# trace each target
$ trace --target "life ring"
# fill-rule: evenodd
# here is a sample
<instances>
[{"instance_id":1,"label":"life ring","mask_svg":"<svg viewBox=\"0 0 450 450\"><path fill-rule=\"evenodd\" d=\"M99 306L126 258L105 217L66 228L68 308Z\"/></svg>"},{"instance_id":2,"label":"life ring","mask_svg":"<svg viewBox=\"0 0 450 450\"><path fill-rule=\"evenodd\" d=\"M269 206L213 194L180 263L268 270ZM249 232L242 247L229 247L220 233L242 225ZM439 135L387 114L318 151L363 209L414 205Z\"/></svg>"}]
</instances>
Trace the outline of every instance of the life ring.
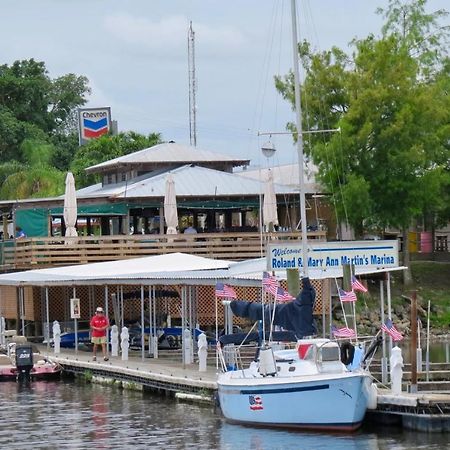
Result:
<instances>
[{"instance_id":1,"label":"life ring","mask_svg":"<svg viewBox=\"0 0 450 450\"><path fill-rule=\"evenodd\" d=\"M350 342L346 341L341 344L340 351L341 357L341 361L344 365L348 365L352 363L354 357L355 349L353 345Z\"/></svg>"}]
</instances>

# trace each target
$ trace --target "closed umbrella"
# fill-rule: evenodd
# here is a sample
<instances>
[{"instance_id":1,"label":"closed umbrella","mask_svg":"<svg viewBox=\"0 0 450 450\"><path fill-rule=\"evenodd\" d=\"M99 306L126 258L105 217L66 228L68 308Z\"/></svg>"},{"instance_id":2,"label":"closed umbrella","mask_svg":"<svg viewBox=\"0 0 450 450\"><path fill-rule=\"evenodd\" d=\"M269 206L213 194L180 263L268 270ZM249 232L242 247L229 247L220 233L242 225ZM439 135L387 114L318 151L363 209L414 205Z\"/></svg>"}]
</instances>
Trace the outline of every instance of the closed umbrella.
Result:
<instances>
[{"instance_id":1,"label":"closed umbrella","mask_svg":"<svg viewBox=\"0 0 450 450\"><path fill-rule=\"evenodd\" d=\"M273 226L278 224L277 204L276 197L273 180L273 175L271 170L268 170L268 176L264 188L263 211L263 223L268 231L270 228L270 223Z\"/></svg>"},{"instance_id":2,"label":"closed umbrella","mask_svg":"<svg viewBox=\"0 0 450 450\"><path fill-rule=\"evenodd\" d=\"M172 174L168 174L166 181L165 189L164 206L164 216L167 227L167 234L177 234L178 220L177 206L176 199L175 187L175 183L173 179Z\"/></svg>"},{"instance_id":3,"label":"closed umbrella","mask_svg":"<svg viewBox=\"0 0 450 450\"><path fill-rule=\"evenodd\" d=\"M77 202L76 195L74 178L72 173L68 172L66 177L65 186L64 205L64 209L63 214L66 227L65 236L68 237L74 237L79 236L75 227L77 219Z\"/></svg>"}]
</instances>

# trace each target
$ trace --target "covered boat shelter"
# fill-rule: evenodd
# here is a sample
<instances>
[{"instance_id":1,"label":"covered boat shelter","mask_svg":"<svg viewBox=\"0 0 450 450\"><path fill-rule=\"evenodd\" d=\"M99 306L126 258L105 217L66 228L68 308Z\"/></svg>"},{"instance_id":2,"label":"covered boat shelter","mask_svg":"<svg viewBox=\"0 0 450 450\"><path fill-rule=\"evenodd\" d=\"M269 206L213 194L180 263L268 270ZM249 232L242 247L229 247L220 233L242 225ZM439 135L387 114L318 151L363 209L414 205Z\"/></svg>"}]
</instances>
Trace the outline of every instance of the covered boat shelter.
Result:
<instances>
[{"instance_id":1,"label":"covered boat shelter","mask_svg":"<svg viewBox=\"0 0 450 450\"><path fill-rule=\"evenodd\" d=\"M26 304L24 292L25 288L39 288L43 294L39 305L42 311L44 336L49 343L51 319L55 319L55 304L62 303L65 310L69 309L70 298L76 298L80 289L96 287L103 290L102 299L93 300L104 305L107 316L113 316L116 324L124 325L125 308L123 287L138 287L136 298L139 302L140 323L144 324L147 318L151 329L156 330L157 318L157 297L158 289L170 287L179 289L181 326L183 330L188 329L192 336L196 325L199 321L199 299L203 299L204 307L209 308L209 314L217 326L217 309L224 314L224 306L215 299L214 288L218 281L235 286L239 298L254 300L260 300L262 274L267 268L267 258L261 258L239 262L212 259L181 253L170 254L115 261L26 271L0 275L0 287L17 287L17 295L14 302L21 322L20 331L25 334ZM314 283L320 301L323 323L326 323L328 312L331 325L331 307L327 307L327 299L331 299L330 280L344 277L342 268L337 267L325 269L312 269L309 274ZM369 269L356 267L356 275L386 274L387 280L386 285L388 302L390 306L390 271L404 269L404 267ZM82 317L90 317L96 305L90 298L81 302ZM157 357L157 337L156 332L150 339L148 351L153 357ZM13 298L7 299L2 295L0 299L0 315L3 315L6 302L13 303ZM67 288L65 298L56 297L62 292L57 290L50 297L50 289ZM285 280L287 271L276 271L279 280ZM141 333L141 348L143 359L145 350L144 333ZM384 288L381 280L380 289L384 305ZM77 332L78 320L74 319L74 327Z\"/></svg>"}]
</instances>

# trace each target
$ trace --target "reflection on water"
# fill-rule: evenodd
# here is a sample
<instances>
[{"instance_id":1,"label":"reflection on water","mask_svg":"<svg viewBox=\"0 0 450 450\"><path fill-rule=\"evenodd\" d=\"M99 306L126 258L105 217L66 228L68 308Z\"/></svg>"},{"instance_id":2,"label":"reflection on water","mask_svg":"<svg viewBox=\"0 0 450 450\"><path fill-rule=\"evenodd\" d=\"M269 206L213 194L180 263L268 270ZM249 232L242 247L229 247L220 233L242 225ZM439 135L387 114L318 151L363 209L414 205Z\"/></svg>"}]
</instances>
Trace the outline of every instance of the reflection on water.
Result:
<instances>
[{"instance_id":1,"label":"reflection on water","mask_svg":"<svg viewBox=\"0 0 450 450\"><path fill-rule=\"evenodd\" d=\"M373 430L363 429L351 434L332 434L294 431L272 430L235 425L223 423L221 427L221 442L220 449L233 450L237 449L270 450L294 449L305 450L378 450L385 449L406 450L427 449L440 450L448 448L448 435L444 434L434 435L404 431L396 428L386 427Z\"/></svg>"},{"instance_id":2,"label":"reflection on water","mask_svg":"<svg viewBox=\"0 0 450 450\"><path fill-rule=\"evenodd\" d=\"M130 391L122 391L110 387L95 385L87 385L65 380L51 383L37 382L24 386L11 382L0 383L1 406L0 411L0 448L17 449L31 448L44 449L147 449L210 449L243 450L302 449L309 450L330 448L334 450L421 449L435 450L446 448L448 435L435 435L407 432L393 428L363 430L351 435L334 435L245 427L226 423L221 416L210 407L181 403L159 396Z\"/></svg>"},{"instance_id":3,"label":"reflection on water","mask_svg":"<svg viewBox=\"0 0 450 450\"><path fill-rule=\"evenodd\" d=\"M450 341L448 339L436 340L429 342L429 359L430 363L450 363ZM410 357L411 345L410 339L406 339L397 344L402 350L404 360L405 364L410 362ZM427 344L426 339L423 335L419 342L421 350L423 363L425 364L427 353ZM390 343L387 340L387 349ZM381 357L381 350L379 353L379 357Z\"/></svg>"}]
</instances>

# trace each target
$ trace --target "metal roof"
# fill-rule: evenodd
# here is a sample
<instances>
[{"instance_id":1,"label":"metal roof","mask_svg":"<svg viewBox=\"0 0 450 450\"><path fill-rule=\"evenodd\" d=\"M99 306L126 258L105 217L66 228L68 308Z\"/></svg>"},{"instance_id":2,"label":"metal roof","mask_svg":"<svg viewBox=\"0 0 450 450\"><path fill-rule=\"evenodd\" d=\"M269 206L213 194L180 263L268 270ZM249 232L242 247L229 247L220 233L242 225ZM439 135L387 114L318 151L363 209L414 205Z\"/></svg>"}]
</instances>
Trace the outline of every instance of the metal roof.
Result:
<instances>
[{"instance_id":1,"label":"metal roof","mask_svg":"<svg viewBox=\"0 0 450 450\"><path fill-rule=\"evenodd\" d=\"M223 162L232 163L233 166L239 166L248 165L251 160L245 159L239 159L231 157L227 155L200 149L193 146L174 143L163 143L126 155L110 160L101 163L87 168L86 173L95 172L103 169L112 168L123 165L135 164L158 163L175 163L184 164L189 163L212 162L216 163Z\"/></svg>"},{"instance_id":2,"label":"metal roof","mask_svg":"<svg viewBox=\"0 0 450 450\"><path fill-rule=\"evenodd\" d=\"M180 197L204 197L245 196L259 196L263 191L264 181L243 177L241 173L230 173L198 166L187 165L168 171L147 174L126 183L115 184L103 186L100 184L76 191L78 199L94 197L109 197L118 199L152 197L163 198L165 193L165 181L168 173L172 174L175 184L176 195ZM297 192L294 188L281 184L275 184L275 193L280 194L293 194Z\"/></svg>"}]
</instances>

